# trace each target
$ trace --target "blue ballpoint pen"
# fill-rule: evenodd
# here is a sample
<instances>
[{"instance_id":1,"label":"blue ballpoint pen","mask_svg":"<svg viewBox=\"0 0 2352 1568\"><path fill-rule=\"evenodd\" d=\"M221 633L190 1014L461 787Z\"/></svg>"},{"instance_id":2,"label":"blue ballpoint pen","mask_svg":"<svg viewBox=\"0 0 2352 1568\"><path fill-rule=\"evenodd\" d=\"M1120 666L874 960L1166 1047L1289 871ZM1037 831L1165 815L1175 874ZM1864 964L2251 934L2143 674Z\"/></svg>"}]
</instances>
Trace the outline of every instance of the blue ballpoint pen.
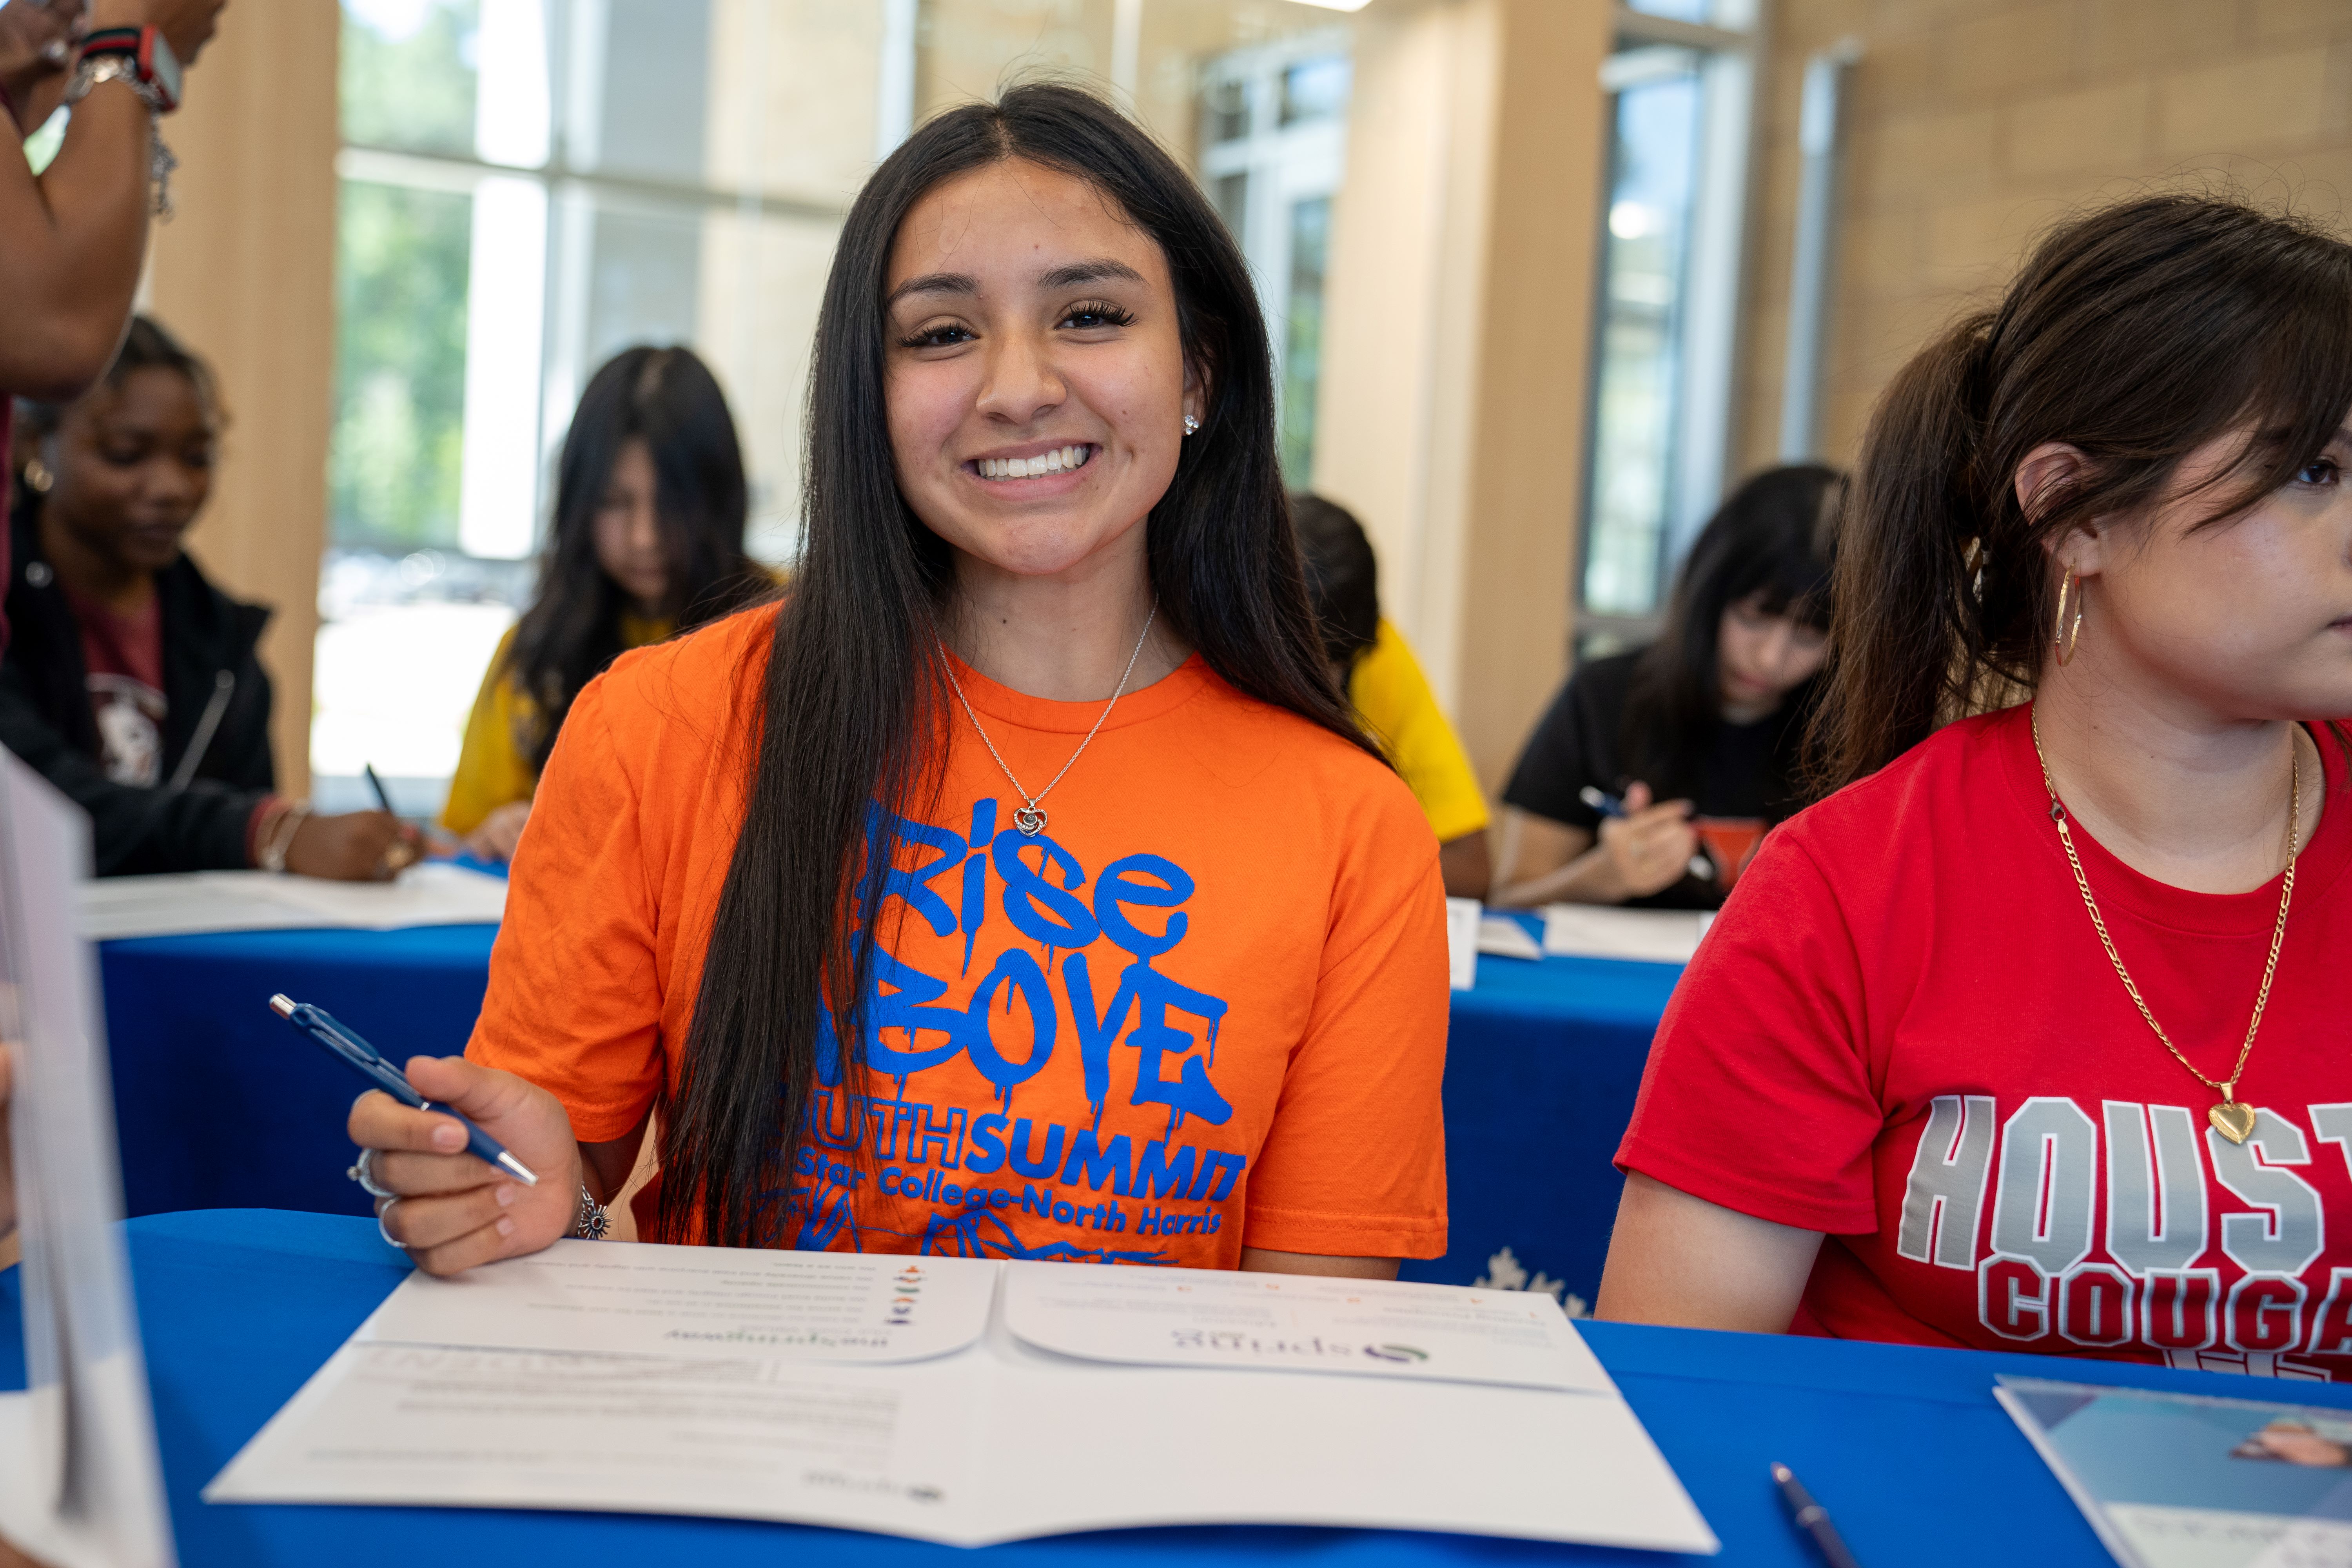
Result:
<instances>
[{"instance_id":1,"label":"blue ballpoint pen","mask_svg":"<svg viewBox=\"0 0 2352 1568\"><path fill-rule=\"evenodd\" d=\"M296 1003L280 993L268 999L271 1010L310 1036L352 1069L404 1105L450 1116L467 1129L468 1150L478 1158L529 1184L537 1184L537 1175L496 1141L463 1116L425 1100L398 1070L369 1045L318 1006Z\"/></svg>"},{"instance_id":2,"label":"blue ballpoint pen","mask_svg":"<svg viewBox=\"0 0 2352 1568\"><path fill-rule=\"evenodd\" d=\"M1606 817L1623 817L1629 815L1622 799L1588 784L1579 791L1579 799L1589 808ZM1703 854L1692 857L1688 868L1690 875L1701 880L1713 880L1716 874L1714 862Z\"/></svg>"}]
</instances>

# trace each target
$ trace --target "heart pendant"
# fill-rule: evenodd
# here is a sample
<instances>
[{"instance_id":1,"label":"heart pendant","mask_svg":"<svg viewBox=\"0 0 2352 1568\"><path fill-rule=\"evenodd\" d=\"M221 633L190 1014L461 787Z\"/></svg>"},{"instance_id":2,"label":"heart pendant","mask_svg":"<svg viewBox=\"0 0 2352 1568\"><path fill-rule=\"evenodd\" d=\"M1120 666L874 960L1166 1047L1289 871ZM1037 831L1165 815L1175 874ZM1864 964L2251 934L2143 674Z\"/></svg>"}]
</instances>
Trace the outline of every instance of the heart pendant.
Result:
<instances>
[{"instance_id":1,"label":"heart pendant","mask_svg":"<svg viewBox=\"0 0 2352 1568\"><path fill-rule=\"evenodd\" d=\"M2234 1144L2242 1144L2254 1129L2256 1119L2255 1109L2241 1102L2224 1101L2209 1107L2209 1120L2213 1127Z\"/></svg>"},{"instance_id":2,"label":"heart pendant","mask_svg":"<svg viewBox=\"0 0 2352 1568\"><path fill-rule=\"evenodd\" d=\"M1026 805L1014 811L1013 817L1014 825L1024 836L1034 837L1043 831L1047 820L1045 812L1034 805Z\"/></svg>"}]
</instances>

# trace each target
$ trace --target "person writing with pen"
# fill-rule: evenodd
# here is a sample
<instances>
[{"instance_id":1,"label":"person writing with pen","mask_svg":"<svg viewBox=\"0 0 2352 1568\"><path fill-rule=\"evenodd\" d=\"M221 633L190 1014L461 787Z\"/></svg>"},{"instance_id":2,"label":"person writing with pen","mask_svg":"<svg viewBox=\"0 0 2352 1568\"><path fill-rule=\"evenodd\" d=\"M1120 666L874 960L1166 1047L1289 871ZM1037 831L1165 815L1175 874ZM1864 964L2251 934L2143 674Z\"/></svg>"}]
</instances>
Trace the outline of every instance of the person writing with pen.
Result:
<instances>
[{"instance_id":1,"label":"person writing with pen","mask_svg":"<svg viewBox=\"0 0 2352 1568\"><path fill-rule=\"evenodd\" d=\"M1073 88L1034 84L929 121L881 165L847 216L825 294L813 365L804 552L782 598L620 658L573 700L535 795L467 1058L408 1062L412 1087L471 1121L541 1177L529 1186L466 1154L458 1123L371 1093L349 1119L384 1231L426 1270L446 1275L598 1230L659 1109L658 1179L634 1205L642 1235L667 1241L1249 1268L1381 1278L1446 1247L1442 1086L1447 1006L1444 888L1435 837L1413 797L1351 715L1316 632L1279 468L1269 347L1245 260L1192 177L1116 110Z\"/></svg>"},{"instance_id":2,"label":"person writing with pen","mask_svg":"<svg viewBox=\"0 0 2352 1568\"><path fill-rule=\"evenodd\" d=\"M222 418L209 370L154 321L138 318L99 387L67 405L20 405L27 446L12 531L16 563L5 603L13 635L0 668L0 742L91 815L94 868L99 876L256 867L350 880L388 877L416 857L416 834L385 811L322 816L277 793L270 742L271 686L254 651L268 612L230 600L209 582L181 545L208 500Z\"/></svg>"},{"instance_id":3,"label":"person writing with pen","mask_svg":"<svg viewBox=\"0 0 2352 1568\"><path fill-rule=\"evenodd\" d=\"M1827 539L1843 484L1829 468L1805 465L1761 472L1738 488L1698 536L1674 586L1663 634L1647 648L1590 660L1575 672L1530 737L1507 784L1491 903L1524 908L1557 901L1685 909L1720 906L1769 826L1804 804L1799 779L1802 742L1826 652L1830 605Z\"/></svg>"}]
</instances>

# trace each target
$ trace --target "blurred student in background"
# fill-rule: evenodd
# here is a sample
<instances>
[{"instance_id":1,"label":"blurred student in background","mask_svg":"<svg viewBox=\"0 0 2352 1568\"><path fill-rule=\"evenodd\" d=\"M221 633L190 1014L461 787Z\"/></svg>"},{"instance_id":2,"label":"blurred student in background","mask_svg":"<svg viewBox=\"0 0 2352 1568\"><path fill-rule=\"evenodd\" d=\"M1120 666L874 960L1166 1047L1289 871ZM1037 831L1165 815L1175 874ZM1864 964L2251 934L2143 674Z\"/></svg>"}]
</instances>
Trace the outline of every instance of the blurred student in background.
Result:
<instances>
[{"instance_id":1,"label":"blurred student in background","mask_svg":"<svg viewBox=\"0 0 2352 1568\"><path fill-rule=\"evenodd\" d=\"M229 599L205 579L181 544L208 499L222 420L209 371L157 324L140 317L101 384L70 405L20 404L33 444L14 525L14 572L5 604L15 635L0 665L0 742L91 814L98 875L259 867L348 880L389 876L415 857L415 833L378 810L326 817L277 794L269 741L271 687L253 651L269 612Z\"/></svg>"},{"instance_id":2,"label":"blurred student in background","mask_svg":"<svg viewBox=\"0 0 2352 1568\"><path fill-rule=\"evenodd\" d=\"M1494 903L1525 907L1557 901L1706 909L1722 903L1769 826L1801 805L1800 755L1826 648L1830 615L1827 542L1843 482L1828 468L1803 466L1764 471L1738 489L1697 538L1674 586L1663 635L1646 649L1588 661L1576 671L1538 724L1507 784Z\"/></svg>"},{"instance_id":3,"label":"blurred student in background","mask_svg":"<svg viewBox=\"0 0 2352 1568\"><path fill-rule=\"evenodd\" d=\"M1895 375L1870 420L1839 545L1833 658L1822 719L1836 793L1775 832L1675 990L1617 1160L1628 1177L1599 1296L1603 1318L2120 1359L2325 1380L2352 1377L2352 1180L2344 974L2352 942L2352 246L2317 227L2210 197L2162 196L2088 214L2053 229L1992 309L1964 317ZM2031 700L1962 718L2011 690Z\"/></svg>"},{"instance_id":4,"label":"blurred student in background","mask_svg":"<svg viewBox=\"0 0 2352 1568\"><path fill-rule=\"evenodd\" d=\"M1377 560L1363 529L1352 513L1322 497L1302 492L1291 497L1292 513L1325 652L1359 718L1410 786L1441 844L1441 866L1448 896L1484 899L1488 889L1487 811L1469 759L1408 644L1380 611Z\"/></svg>"},{"instance_id":5,"label":"blurred student in background","mask_svg":"<svg viewBox=\"0 0 2352 1568\"><path fill-rule=\"evenodd\" d=\"M482 859L511 859L541 773L577 693L620 654L728 614L773 585L744 552L748 494L735 426L722 392L705 364L688 349L637 347L618 354L595 374L583 395L562 451L553 522L534 600L497 649L468 721L442 822Z\"/></svg>"}]
</instances>

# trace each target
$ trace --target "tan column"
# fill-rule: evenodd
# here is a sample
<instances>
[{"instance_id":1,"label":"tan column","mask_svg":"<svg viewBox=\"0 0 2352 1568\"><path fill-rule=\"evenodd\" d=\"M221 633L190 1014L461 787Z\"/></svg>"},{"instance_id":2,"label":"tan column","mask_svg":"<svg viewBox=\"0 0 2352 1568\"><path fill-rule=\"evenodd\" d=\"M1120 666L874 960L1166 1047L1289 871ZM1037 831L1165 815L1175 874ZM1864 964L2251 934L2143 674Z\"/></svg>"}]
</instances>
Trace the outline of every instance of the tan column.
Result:
<instances>
[{"instance_id":1,"label":"tan column","mask_svg":"<svg viewBox=\"0 0 2352 1568\"><path fill-rule=\"evenodd\" d=\"M1498 787L1527 731L1566 672L1591 342L1593 268L1603 166L1603 101L1597 77L1609 43L1609 8L1596 0L1443 0L1442 4L1375 5L1360 15L1348 182L1337 203L1315 484L1362 518L1381 556L1383 606L1414 644L1490 792Z\"/></svg>"},{"instance_id":2,"label":"tan column","mask_svg":"<svg viewBox=\"0 0 2352 1568\"><path fill-rule=\"evenodd\" d=\"M164 135L182 163L172 185L178 216L152 229L149 310L215 368L230 421L210 509L191 537L192 553L226 593L275 609L259 653L275 686L274 738L279 788L292 795L308 793L312 653L318 626L317 589L325 536L326 467L334 347L338 6L321 0L236 0L225 11L219 35L188 74L187 108L164 122Z\"/></svg>"}]
</instances>

